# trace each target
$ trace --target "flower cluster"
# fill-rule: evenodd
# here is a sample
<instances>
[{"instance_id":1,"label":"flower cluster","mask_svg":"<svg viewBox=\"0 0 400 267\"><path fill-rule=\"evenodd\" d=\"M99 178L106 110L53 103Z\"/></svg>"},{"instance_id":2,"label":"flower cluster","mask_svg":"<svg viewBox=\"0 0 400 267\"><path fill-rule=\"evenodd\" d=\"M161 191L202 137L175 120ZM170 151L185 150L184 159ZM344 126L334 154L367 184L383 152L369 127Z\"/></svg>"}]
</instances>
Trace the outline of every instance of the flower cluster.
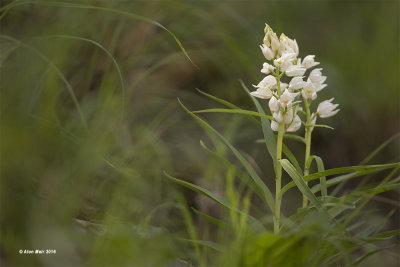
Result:
<instances>
[{"instance_id":1,"label":"flower cluster","mask_svg":"<svg viewBox=\"0 0 400 267\"><path fill-rule=\"evenodd\" d=\"M310 114L309 108L312 101L317 98L317 93L327 86L325 83L326 77L322 75L322 68L313 69L309 74L307 80L304 79L306 71L318 65L314 55L309 55L302 59L298 57L299 53L299 48L295 39L291 39L282 33L279 38L267 24L265 30L265 35L261 49L265 57L269 62L264 63L261 72L267 75L258 85L254 86L257 90L251 93L253 96L264 99L269 99L269 107L274 119L271 123L271 127L274 131L278 131L279 125L284 122L284 129L288 132L295 132L301 127L302 121L298 114L303 113L307 115L307 122L306 126L313 128L316 123L317 115L321 118L326 118L334 115L339 111L336 104L332 104L333 98L320 103L315 113ZM297 96L302 97L306 111L300 106L301 100L296 100ZM281 81L283 75L287 76L287 83Z\"/></svg>"}]
</instances>

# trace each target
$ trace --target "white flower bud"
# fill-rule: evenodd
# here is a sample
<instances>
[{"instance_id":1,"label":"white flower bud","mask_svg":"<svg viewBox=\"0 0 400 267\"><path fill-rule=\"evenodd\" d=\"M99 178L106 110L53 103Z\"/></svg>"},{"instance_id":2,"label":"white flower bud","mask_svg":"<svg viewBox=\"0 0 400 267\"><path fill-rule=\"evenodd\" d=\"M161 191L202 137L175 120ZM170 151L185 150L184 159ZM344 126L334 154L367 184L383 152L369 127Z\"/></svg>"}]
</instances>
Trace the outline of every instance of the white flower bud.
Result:
<instances>
[{"instance_id":1,"label":"white flower bud","mask_svg":"<svg viewBox=\"0 0 400 267\"><path fill-rule=\"evenodd\" d=\"M292 65L292 63L296 58L295 53L283 53L281 57L279 58L274 60L274 64L276 67L280 67L282 71L286 71L286 69Z\"/></svg>"},{"instance_id":2,"label":"white flower bud","mask_svg":"<svg viewBox=\"0 0 400 267\"><path fill-rule=\"evenodd\" d=\"M340 109L334 110L340 105L336 104L334 104L330 103L334 100L334 98L330 98L332 99L326 100L321 102L318 107L317 110L318 115L322 118L327 118L335 115Z\"/></svg>"},{"instance_id":3,"label":"white flower bud","mask_svg":"<svg viewBox=\"0 0 400 267\"><path fill-rule=\"evenodd\" d=\"M312 70L309 76L309 78L311 81L311 82L319 84L323 84L326 79L326 76L323 76L321 71L322 69L323 68L319 68Z\"/></svg>"},{"instance_id":4,"label":"white flower bud","mask_svg":"<svg viewBox=\"0 0 400 267\"><path fill-rule=\"evenodd\" d=\"M269 102L269 107L272 113L280 111L279 110L279 102L275 97L271 97L270 101Z\"/></svg>"},{"instance_id":5,"label":"white flower bud","mask_svg":"<svg viewBox=\"0 0 400 267\"><path fill-rule=\"evenodd\" d=\"M260 47L264 56L267 60L270 60L274 58L274 53L271 48L270 48L263 44L264 45L260 45Z\"/></svg>"},{"instance_id":6,"label":"white flower bud","mask_svg":"<svg viewBox=\"0 0 400 267\"><path fill-rule=\"evenodd\" d=\"M261 72L265 74L269 74L271 72L275 69L275 67L267 63L263 63L263 69L262 67Z\"/></svg>"},{"instance_id":7,"label":"white flower bud","mask_svg":"<svg viewBox=\"0 0 400 267\"><path fill-rule=\"evenodd\" d=\"M303 60L301 64L302 64L302 66L306 68L307 69L308 69L315 66L319 64L319 62L316 62L314 61L315 55L309 55L307 56L303 59Z\"/></svg>"}]
</instances>

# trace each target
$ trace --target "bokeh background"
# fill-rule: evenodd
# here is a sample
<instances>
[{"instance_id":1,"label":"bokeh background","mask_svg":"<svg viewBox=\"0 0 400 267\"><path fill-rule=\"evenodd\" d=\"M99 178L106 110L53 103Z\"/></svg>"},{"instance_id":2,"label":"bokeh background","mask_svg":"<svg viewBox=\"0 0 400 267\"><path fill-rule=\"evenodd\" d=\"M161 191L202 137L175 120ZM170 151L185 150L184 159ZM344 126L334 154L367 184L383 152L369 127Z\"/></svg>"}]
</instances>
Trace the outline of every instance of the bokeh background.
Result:
<instances>
[{"instance_id":1,"label":"bokeh background","mask_svg":"<svg viewBox=\"0 0 400 267\"><path fill-rule=\"evenodd\" d=\"M192 110L221 106L197 92L196 88L229 101L243 108L254 109L251 100L238 82L240 78L249 88L262 79L261 67L264 59L258 45L262 43L264 23L268 23L278 34L282 32L298 41L301 57L314 53L327 78L328 87L319 94L320 99L335 98L341 110L335 117L323 120L336 130L320 128L314 131L312 153L321 156L327 168L356 165L376 147L400 131L399 40L399 1L181 1L154 0L150 1L67 1L71 3L94 5L136 14L154 20L150 22L105 10L68 7L55 4L24 4L10 9L1 20L0 52L1 122L1 266L186 266L185 257L190 251L187 244L176 241L175 236L184 237L188 231L177 203L177 196L183 195L189 205L217 217L221 208L193 193L171 184L165 176L164 171L207 188L219 194L224 194L223 168L201 149L199 139L212 146L209 137L179 105L178 98ZM272 165L265 147L255 142L262 137L261 130L241 115L221 114L209 114L202 116L224 134L246 155L270 187L274 188ZM391 210L396 209L386 228L399 225L396 206L375 202L375 220L385 217ZM399 142L394 142L371 163L387 163L399 160ZM399 260L382 252L370 258L366 266L374 266L377 262L395 267ZM294 191L283 205L284 213L289 214L298 209L301 195ZM57 249L56 256L18 255L19 249ZM192 65L169 33L151 22L159 22L177 36L193 61ZM295 142L287 141L299 159L303 159L303 147ZM204 220L194 215L194 224L207 229ZM398 193L392 192L382 196L398 202ZM213 148L231 158L222 145ZM354 187L359 180L347 184L343 190ZM12 1L2 1L2 8Z\"/></svg>"}]
</instances>

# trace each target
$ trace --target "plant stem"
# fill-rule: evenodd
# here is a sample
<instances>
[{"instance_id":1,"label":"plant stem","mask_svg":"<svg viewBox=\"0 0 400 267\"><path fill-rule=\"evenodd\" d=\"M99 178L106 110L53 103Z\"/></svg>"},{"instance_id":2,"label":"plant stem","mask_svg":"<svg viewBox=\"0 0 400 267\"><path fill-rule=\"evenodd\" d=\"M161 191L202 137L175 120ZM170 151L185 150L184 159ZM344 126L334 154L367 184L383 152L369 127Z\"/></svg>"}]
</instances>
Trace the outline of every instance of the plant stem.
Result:
<instances>
[{"instance_id":1,"label":"plant stem","mask_svg":"<svg viewBox=\"0 0 400 267\"><path fill-rule=\"evenodd\" d=\"M282 121L279 126L277 142L277 152L276 159L277 157L276 178L276 197L275 201L274 222L274 233L277 234L279 233L280 219L280 212L282 196L280 195L281 188L282 167L280 161L282 158L282 148L284 129L284 121Z\"/></svg>"},{"instance_id":2,"label":"plant stem","mask_svg":"<svg viewBox=\"0 0 400 267\"><path fill-rule=\"evenodd\" d=\"M305 158L304 167L304 176L308 175L309 173L309 163L311 144L311 136L312 130L311 121L312 121L310 113L310 107L309 109L310 104L307 99L304 98L304 102L305 106L307 119L306 126L305 138L306 144ZM307 206L308 202L308 201L305 195L303 195L303 208ZM307 186L307 182L305 180L305 182Z\"/></svg>"}]
</instances>

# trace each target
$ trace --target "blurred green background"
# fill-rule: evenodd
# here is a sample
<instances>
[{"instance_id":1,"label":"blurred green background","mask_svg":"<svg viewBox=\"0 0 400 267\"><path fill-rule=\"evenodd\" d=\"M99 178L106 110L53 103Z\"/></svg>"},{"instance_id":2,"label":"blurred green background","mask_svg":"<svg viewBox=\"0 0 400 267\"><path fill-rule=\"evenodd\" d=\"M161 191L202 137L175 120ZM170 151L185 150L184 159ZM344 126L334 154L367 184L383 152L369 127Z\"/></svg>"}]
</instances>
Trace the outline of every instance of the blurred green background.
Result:
<instances>
[{"instance_id":1,"label":"blurred green background","mask_svg":"<svg viewBox=\"0 0 400 267\"><path fill-rule=\"evenodd\" d=\"M1 266L189 266L185 260L192 250L187 244L176 241L175 236L185 237L187 230L176 200L181 192L189 205L214 216L220 215L219 206L173 185L164 177L163 170L224 195L223 169L200 149L199 139L209 142L207 135L179 105L177 97L192 110L220 106L196 92L197 88L247 109L254 109L251 101L240 85L239 78L249 87L262 79L261 67L264 59L258 45L262 43L264 23L268 23L278 34L282 32L298 41L301 57L314 53L327 78L328 87L319 94L320 99L335 98L341 110L335 117L323 120L336 130L320 128L314 131L312 153L321 156L327 168L356 165L377 146L400 130L399 41L399 1L158 1L67 1L71 3L94 5L133 13L161 23L177 36L197 67L186 58L173 38L167 31L151 23L108 11L42 3L20 5L9 10L1 20L0 56L1 118ZM202 116L223 133L248 157L271 188L274 182L271 162L265 148L254 142L263 135L256 126L240 115L209 114ZM399 160L399 142L386 149L373 163L385 163ZM395 266L397 260L380 253L372 257L366 266ZM56 256L18 255L19 249L57 249ZM294 212L300 204L300 193L294 192L284 205L284 214ZM380 204L375 216L385 216L394 207ZM300 160L304 153L301 145L287 141ZM204 220L195 216L195 225L206 228ZM398 194L394 192L383 195L389 199L398 199ZM398 224L398 212L389 221L392 226ZM224 153L224 147L218 146L217 151ZM12 1L2 1L3 7Z\"/></svg>"}]
</instances>

